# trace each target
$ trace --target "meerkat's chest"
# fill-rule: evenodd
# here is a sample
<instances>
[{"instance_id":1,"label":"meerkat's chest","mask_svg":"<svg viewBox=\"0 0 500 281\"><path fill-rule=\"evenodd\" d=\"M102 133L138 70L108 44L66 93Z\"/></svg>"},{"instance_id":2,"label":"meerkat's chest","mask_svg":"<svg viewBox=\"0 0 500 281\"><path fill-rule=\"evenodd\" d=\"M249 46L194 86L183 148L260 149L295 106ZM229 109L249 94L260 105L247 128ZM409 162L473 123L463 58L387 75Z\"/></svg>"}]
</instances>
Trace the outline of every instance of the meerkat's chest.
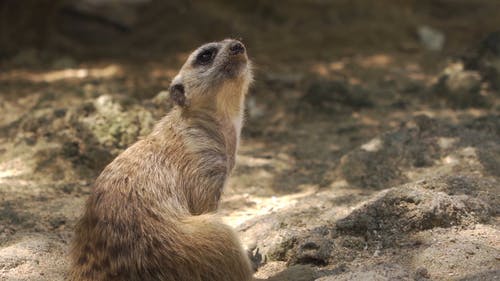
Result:
<instances>
[{"instance_id":1,"label":"meerkat's chest","mask_svg":"<svg viewBox=\"0 0 500 281\"><path fill-rule=\"evenodd\" d=\"M237 115L239 116L234 117L232 121L236 137L236 147L238 147L239 142L242 128L243 124L243 114Z\"/></svg>"},{"instance_id":2,"label":"meerkat's chest","mask_svg":"<svg viewBox=\"0 0 500 281\"><path fill-rule=\"evenodd\" d=\"M236 115L234 117L233 115L232 121L236 137L236 149L237 149L239 145L241 132L244 121L244 101L243 97L240 101L240 109Z\"/></svg>"}]
</instances>

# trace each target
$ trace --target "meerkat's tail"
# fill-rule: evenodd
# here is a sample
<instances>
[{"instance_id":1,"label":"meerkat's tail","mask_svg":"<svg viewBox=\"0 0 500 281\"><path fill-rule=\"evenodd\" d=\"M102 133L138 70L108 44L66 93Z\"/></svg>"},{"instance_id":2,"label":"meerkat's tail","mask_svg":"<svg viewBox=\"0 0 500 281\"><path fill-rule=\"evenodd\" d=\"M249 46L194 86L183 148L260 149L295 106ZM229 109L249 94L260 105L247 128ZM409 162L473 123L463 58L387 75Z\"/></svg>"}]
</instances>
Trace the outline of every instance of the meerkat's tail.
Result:
<instances>
[{"instance_id":1,"label":"meerkat's tail","mask_svg":"<svg viewBox=\"0 0 500 281\"><path fill-rule=\"evenodd\" d=\"M192 243L190 248L186 247L190 253L185 253L187 258L195 262L190 270L192 274L196 272L192 279L187 278L186 280L215 281L252 281L253 272L248 255L243 249L240 242L232 228L222 222L216 216L209 214L186 217L183 221L183 231L188 241Z\"/></svg>"},{"instance_id":2,"label":"meerkat's tail","mask_svg":"<svg viewBox=\"0 0 500 281\"><path fill-rule=\"evenodd\" d=\"M141 280L156 281L251 281L253 273L249 259L233 230L211 213L197 216L187 216L170 221L165 221L157 217L141 218L141 221L113 222L100 225L99 230L80 224L77 228L76 242L74 246L73 264L70 274L69 280L80 281L105 281L120 280L137 281ZM85 241L85 237L92 237L92 241ZM83 231L83 237L77 233ZM84 231L92 232L91 236Z\"/></svg>"}]
</instances>

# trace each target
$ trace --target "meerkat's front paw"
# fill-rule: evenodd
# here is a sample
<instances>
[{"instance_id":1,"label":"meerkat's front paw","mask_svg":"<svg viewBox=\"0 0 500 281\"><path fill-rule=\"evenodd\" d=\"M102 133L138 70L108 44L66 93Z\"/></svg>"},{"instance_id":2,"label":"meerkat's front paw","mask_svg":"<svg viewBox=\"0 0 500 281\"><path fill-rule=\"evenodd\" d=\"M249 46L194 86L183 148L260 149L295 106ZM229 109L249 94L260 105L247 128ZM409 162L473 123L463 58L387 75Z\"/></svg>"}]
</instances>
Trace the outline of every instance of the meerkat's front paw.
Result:
<instances>
[{"instance_id":1,"label":"meerkat's front paw","mask_svg":"<svg viewBox=\"0 0 500 281\"><path fill-rule=\"evenodd\" d=\"M252 249L248 249L247 252L249 258L251 262L252 268L254 271L255 272L257 271L259 267L266 263L265 258L263 259L262 255L259 251L259 248L254 248Z\"/></svg>"}]
</instances>

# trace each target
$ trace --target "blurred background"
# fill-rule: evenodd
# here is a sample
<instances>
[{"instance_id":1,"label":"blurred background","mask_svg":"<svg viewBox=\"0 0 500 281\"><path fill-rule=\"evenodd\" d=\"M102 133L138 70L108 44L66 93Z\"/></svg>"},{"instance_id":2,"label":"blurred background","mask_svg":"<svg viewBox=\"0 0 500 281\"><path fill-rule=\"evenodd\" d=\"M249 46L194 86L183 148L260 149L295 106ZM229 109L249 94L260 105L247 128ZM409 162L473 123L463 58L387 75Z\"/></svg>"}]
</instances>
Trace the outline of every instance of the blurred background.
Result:
<instances>
[{"instance_id":1,"label":"blurred background","mask_svg":"<svg viewBox=\"0 0 500 281\"><path fill-rule=\"evenodd\" d=\"M69 1L65 0L43 1L12 1L6 0L1 2L0 11L2 16L0 44L3 57L15 55L22 49L34 49L41 52L56 51L58 55L66 53L87 59L99 57L152 58L164 57L173 52L183 52L203 42L228 37L243 38L257 57L288 62L301 58L316 59L330 58L335 55L379 51L417 52L422 47L419 38L419 30L426 26L433 28L445 35L445 54L461 53L466 47L472 47L480 40L499 26L498 11L500 4L495 1L483 0L472 1L468 0L349 1L294 0L290 1L203 1L99 0Z\"/></svg>"},{"instance_id":2,"label":"blurred background","mask_svg":"<svg viewBox=\"0 0 500 281\"><path fill-rule=\"evenodd\" d=\"M237 166L224 196L220 212L228 223L237 228L245 244L257 246L268 261L256 274L263 279L281 272L290 280L363 280L367 276L382 276L394 280L493 280L499 273L500 201L500 1L490 0L363 0L217 1L171 0L0 0L0 280L62 280L65 274L67 243L93 181L105 165L139 138L149 133L154 123L172 108L166 89L189 54L201 44L230 37L243 41L255 66L255 82L246 100L246 121ZM298 264L312 267L309 277L302 277L292 268Z\"/></svg>"}]
</instances>

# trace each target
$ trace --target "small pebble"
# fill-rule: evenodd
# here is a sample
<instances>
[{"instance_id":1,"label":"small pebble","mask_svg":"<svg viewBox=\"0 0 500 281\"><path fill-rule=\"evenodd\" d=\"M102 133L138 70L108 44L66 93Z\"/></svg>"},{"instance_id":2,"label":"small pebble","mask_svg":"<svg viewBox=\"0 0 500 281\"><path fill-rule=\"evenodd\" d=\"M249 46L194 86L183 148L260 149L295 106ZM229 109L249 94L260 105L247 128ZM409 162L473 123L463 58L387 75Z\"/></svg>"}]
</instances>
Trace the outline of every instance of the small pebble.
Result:
<instances>
[{"instance_id":1,"label":"small pebble","mask_svg":"<svg viewBox=\"0 0 500 281\"><path fill-rule=\"evenodd\" d=\"M417 269L415 273L417 277L430 278L430 274L429 274L427 269L423 267L421 267Z\"/></svg>"}]
</instances>

